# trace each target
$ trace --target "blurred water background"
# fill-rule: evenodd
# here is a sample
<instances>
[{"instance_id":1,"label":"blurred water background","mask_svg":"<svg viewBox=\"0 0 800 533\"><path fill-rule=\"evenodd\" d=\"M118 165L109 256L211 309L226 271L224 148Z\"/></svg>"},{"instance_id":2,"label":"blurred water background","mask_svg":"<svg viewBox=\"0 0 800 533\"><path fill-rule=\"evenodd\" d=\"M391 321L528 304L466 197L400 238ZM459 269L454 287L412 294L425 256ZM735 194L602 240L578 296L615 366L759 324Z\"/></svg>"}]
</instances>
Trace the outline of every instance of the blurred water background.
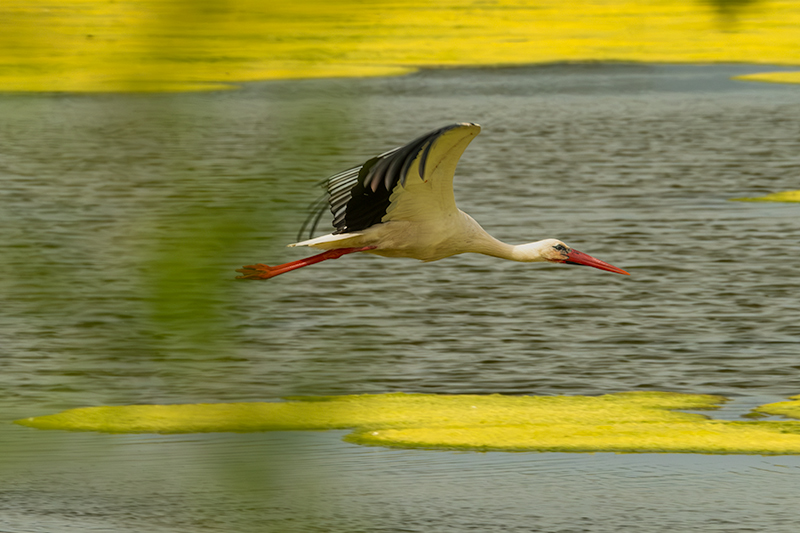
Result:
<instances>
[{"instance_id":1,"label":"blurred water background","mask_svg":"<svg viewBox=\"0 0 800 533\"><path fill-rule=\"evenodd\" d=\"M782 67L597 64L485 69L427 70L406 77L249 83L237 91L186 94L4 95L0 97L0 399L0 532L103 531L564 531L795 531L799 516L800 459L793 457L459 453L371 449L340 443L341 432L187 436L70 434L17 427L9 421L80 406L277 400L280 396L392 392L540 394L597 394L641 389L721 394L733 400L716 417L736 418L755 406L800 393L800 204L734 203L728 199L800 188L800 87L732 81L729 77ZM322 178L456 120L477 122L485 128L463 156L455 182L458 204L497 237L515 244L553 237L631 272L630 278L586 268L517 264L480 256L462 256L431 263L353 255L262 282L236 282L234 269L253 262L280 263L308 255L308 250L288 249Z\"/></svg>"}]
</instances>

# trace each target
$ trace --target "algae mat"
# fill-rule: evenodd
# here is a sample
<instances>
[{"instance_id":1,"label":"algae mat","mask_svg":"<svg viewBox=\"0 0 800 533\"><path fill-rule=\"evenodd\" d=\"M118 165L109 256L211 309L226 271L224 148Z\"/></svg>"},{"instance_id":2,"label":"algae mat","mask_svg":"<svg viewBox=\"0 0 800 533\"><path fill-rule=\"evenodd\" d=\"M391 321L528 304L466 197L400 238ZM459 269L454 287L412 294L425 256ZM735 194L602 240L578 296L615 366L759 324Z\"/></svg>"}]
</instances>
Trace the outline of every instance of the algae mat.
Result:
<instances>
[{"instance_id":1,"label":"algae mat","mask_svg":"<svg viewBox=\"0 0 800 533\"><path fill-rule=\"evenodd\" d=\"M230 83L264 79L405 74L421 67L490 66L570 61L730 62L800 65L797 29L800 25L800 3L784 0L742 2L683 0L579 0L575 1L475 0L300 0L292 2L264 2L260 0L122 0L114 2L83 0L6 0L0 4L0 91L180 91L230 88ZM798 82L797 75L770 72L751 79Z\"/></svg>"},{"instance_id":2,"label":"algae mat","mask_svg":"<svg viewBox=\"0 0 800 533\"><path fill-rule=\"evenodd\" d=\"M285 402L175 405L144 405L79 408L58 414L18 420L17 424L42 429L128 433L258 432L267 431L351 429L345 440L356 444L409 448L471 450L476 451L642 452L750 454L800 454L800 421L726 421L709 419L703 415L674 411L715 409L726 399L720 396L651 392L627 392L594 397L572 396L541 396L390 394L295 398ZM761 406L758 411L800 418L799 401Z\"/></svg>"},{"instance_id":3,"label":"algae mat","mask_svg":"<svg viewBox=\"0 0 800 533\"><path fill-rule=\"evenodd\" d=\"M800 190L796 191L789 191L774 193L760 197L744 198L737 198L731 199L732 201L755 202L800 202Z\"/></svg>"}]
</instances>

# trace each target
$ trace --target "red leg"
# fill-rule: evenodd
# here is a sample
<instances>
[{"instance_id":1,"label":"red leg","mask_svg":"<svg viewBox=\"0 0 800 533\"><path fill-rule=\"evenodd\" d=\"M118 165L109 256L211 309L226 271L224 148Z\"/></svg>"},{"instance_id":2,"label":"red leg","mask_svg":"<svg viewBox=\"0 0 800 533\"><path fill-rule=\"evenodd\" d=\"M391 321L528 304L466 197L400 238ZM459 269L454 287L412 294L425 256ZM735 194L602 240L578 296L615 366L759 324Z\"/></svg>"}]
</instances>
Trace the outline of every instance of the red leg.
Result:
<instances>
[{"instance_id":1,"label":"red leg","mask_svg":"<svg viewBox=\"0 0 800 533\"><path fill-rule=\"evenodd\" d=\"M317 255L291 262L275 266L270 266L262 264L249 265L235 271L243 274L235 279L267 279L296 269L314 264L329 259L336 259L347 254L375 249L375 245L356 248L346 248L330 250Z\"/></svg>"}]
</instances>

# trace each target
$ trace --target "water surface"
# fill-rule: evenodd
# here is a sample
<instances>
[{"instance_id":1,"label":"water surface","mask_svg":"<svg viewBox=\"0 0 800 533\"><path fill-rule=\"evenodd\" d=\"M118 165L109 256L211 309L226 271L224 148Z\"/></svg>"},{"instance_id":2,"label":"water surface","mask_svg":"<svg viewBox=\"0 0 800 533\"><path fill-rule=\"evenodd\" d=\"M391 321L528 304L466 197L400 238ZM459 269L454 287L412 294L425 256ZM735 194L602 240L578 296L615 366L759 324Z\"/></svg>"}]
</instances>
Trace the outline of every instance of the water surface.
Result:
<instances>
[{"instance_id":1,"label":"water surface","mask_svg":"<svg viewBox=\"0 0 800 533\"><path fill-rule=\"evenodd\" d=\"M401 78L254 83L239 91L188 95L2 96L0 100L0 295L2 409L6 420L88 405L276 400L284 395L403 392L537 394L598 394L632 389L721 394L734 400L720 415L736 419L751 407L800 393L800 270L800 205L728 202L732 198L800 188L800 88L732 81L728 78L773 67L577 64L525 68L427 71ZM531 531L795 530L800 461L786 458L650 455L484 454L366 449L338 442L339 432L264 435L118 436L42 432L4 424L0 524L1 531ZM515 243L553 237L631 272L630 278L581 267L517 264L480 256L460 256L429 264L370 256L346 257L263 282L235 282L233 269L255 262L278 263L305 256L303 249L289 249L319 180L443 124L475 120L485 128L463 156L455 183L457 202L498 238Z\"/></svg>"}]
</instances>

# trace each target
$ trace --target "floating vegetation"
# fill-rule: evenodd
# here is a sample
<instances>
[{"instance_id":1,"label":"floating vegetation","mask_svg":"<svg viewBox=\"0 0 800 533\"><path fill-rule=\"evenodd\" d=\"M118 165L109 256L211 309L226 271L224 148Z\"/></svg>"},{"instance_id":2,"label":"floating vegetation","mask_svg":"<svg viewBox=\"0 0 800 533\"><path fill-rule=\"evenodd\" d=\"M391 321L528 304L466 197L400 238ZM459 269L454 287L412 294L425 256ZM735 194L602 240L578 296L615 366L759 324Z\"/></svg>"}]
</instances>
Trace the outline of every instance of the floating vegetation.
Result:
<instances>
[{"instance_id":1,"label":"floating vegetation","mask_svg":"<svg viewBox=\"0 0 800 533\"><path fill-rule=\"evenodd\" d=\"M175 405L145 405L79 408L58 414L18 420L17 424L43 429L129 433L259 432L265 431L353 429L344 439L357 444L408 448L449 449L481 451L648 452L751 454L800 454L800 421L732 421L712 420L703 415L675 411L716 409L726 399L720 396L651 392L627 392L594 397L578 396L538 396L391 394L292 398L285 402ZM791 409L780 411L788 416L800 417L800 410L793 404ZM773 409L784 404L772 404L764 408Z\"/></svg>"},{"instance_id":2,"label":"floating vegetation","mask_svg":"<svg viewBox=\"0 0 800 533\"><path fill-rule=\"evenodd\" d=\"M92 2L85 0L4 0L0 5L0 91L85 92L133 92L225 89L238 82L272 79L399 75L424 67L449 67L514 65L574 61L621 61L698 63L725 62L800 65L797 29L800 25L800 4L791 1L769 2L589 0L521 2L517 0L405 0L297 0L293 2L265 2L261 0L122 0L114 2ZM797 75L767 73L769 81L798 82Z\"/></svg>"},{"instance_id":3,"label":"floating vegetation","mask_svg":"<svg viewBox=\"0 0 800 533\"><path fill-rule=\"evenodd\" d=\"M749 81L775 83L800 83L800 72L796 71L781 71L777 72L769 72L735 76L733 79L745 81Z\"/></svg>"},{"instance_id":4,"label":"floating vegetation","mask_svg":"<svg viewBox=\"0 0 800 533\"><path fill-rule=\"evenodd\" d=\"M746 198L736 198L730 200L732 201L755 202L800 202L800 190L796 191L788 191L775 193L760 197Z\"/></svg>"},{"instance_id":5,"label":"floating vegetation","mask_svg":"<svg viewBox=\"0 0 800 533\"><path fill-rule=\"evenodd\" d=\"M790 397L790 401L767 404L760 406L753 410L757 413L760 413L768 415L773 415L784 416L790 418L800 419L800 395Z\"/></svg>"}]
</instances>

